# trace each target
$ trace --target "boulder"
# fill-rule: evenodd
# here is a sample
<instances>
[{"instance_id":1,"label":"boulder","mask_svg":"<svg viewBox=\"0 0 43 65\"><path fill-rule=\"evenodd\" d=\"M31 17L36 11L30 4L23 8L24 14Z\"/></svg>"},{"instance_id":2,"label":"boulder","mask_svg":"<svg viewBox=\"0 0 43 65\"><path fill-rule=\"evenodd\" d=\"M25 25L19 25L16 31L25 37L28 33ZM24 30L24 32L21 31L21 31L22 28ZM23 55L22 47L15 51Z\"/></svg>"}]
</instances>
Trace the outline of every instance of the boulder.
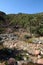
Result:
<instances>
[{"instance_id":1,"label":"boulder","mask_svg":"<svg viewBox=\"0 0 43 65\"><path fill-rule=\"evenodd\" d=\"M35 50L34 53L34 55L39 55L40 54L40 50Z\"/></svg>"},{"instance_id":2,"label":"boulder","mask_svg":"<svg viewBox=\"0 0 43 65\"><path fill-rule=\"evenodd\" d=\"M41 51L41 55L43 55L43 51Z\"/></svg>"},{"instance_id":3,"label":"boulder","mask_svg":"<svg viewBox=\"0 0 43 65\"><path fill-rule=\"evenodd\" d=\"M42 58L41 57L41 55L38 55L38 59Z\"/></svg>"},{"instance_id":4,"label":"boulder","mask_svg":"<svg viewBox=\"0 0 43 65\"><path fill-rule=\"evenodd\" d=\"M0 65L5 65L5 62L1 62L3 63L0 63Z\"/></svg>"},{"instance_id":5,"label":"boulder","mask_svg":"<svg viewBox=\"0 0 43 65\"><path fill-rule=\"evenodd\" d=\"M31 51L29 51L30 56L31 55L38 56L40 54L40 50L36 50L34 49Z\"/></svg>"},{"instance_id":6,"label":"boulder","mask_svg":"<svg viewBox=\"0 0 43 65\"><path fill-rule=\"evenodd\" d=\"M17 65L16 60L14 58L10 58L7 62L8 65Z\"/></svg>"},{"instance_id":7,"label":"boulder","mask_svg":"<svg viewBox=\"0 0 43 65\"><path fill-rule=\"evenodd\" d=\"M37 64L42 64L43 65L43 58L41 59L39 59L37 60Z\"/></svg>"},{"instance_id":8,"label":"boulder","mask_svg":"<svg viewBox=\"0 0 43 65\"><path fill-rule=\"evenodd\" d=\"M28 65L29 62L27 61L17 61L18 63L18 65Z\"/></svg>"}]
</instances>

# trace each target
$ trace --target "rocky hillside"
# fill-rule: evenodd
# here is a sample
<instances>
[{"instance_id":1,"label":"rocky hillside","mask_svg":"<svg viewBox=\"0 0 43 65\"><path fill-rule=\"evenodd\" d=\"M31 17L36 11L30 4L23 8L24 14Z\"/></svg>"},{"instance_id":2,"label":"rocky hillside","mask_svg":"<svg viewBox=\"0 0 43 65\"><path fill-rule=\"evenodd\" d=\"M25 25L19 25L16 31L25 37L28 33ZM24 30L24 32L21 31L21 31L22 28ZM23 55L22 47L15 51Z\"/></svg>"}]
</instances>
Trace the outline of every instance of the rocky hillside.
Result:
<instances>
[{"instance_id":1,"label":"rocky hillside","mask_svg":"<svg viewBox=\"0 0 43 65\"><path fill-rule=\"evenodd\" d=\"M33 34L35 34L43 36L43 13L38 13L40 14L36 13L38 14L26 14L22 13L14 14L7 14L3 12L0 11L0 25L1 29L0 27L0 33L5 33L5 28L9 28L13 30L14 30L18 29L17 30L20 28L23 28L24 29L30 33Z\"/></svg>"},{"instance_id":2,"label":"rocky hillside","mask_svg":"<svg viewBox=\"0 0 43 65\"><path fill-rule=\"evenodd\" d=\"M13 64L17 65L41 65L42 64L43 65L43 37L35 38L34 36L33 38L29 37L25 37L26 35L27 34L28 36L28 33L24 32L25 33L19 33L21 34L16 33L12 34L14 33L10 34L0 34L0 64L3 65L3 64L6 65L6 64L9 65L15 65ZM25 35L24 36L24 34L25 34ZM17 63L18 64L16 64L16 63Z\"/></svg>"},{"instance_id":3,"label":"rocky hillside","mask_svg":"<svg viewBox=\"0 0 43 65\"><path fill-rule=\"evenodd\" d=\"M16 14L7 14L3 12L0 12L0 65L41 65L42 64L43 65L43 13L35 14L26 14L22 13ZM42 37L39 37L40 36Z\"/></svg>"}]
</instances>

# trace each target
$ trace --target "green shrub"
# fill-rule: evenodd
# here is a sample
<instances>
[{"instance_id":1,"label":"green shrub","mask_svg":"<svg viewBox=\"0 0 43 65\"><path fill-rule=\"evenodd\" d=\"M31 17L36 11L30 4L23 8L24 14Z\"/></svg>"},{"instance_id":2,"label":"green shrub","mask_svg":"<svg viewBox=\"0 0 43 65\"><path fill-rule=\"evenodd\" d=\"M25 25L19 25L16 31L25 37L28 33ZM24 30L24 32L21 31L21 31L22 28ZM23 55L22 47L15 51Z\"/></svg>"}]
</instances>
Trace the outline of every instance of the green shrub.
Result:
<instances>
[{"instance_id":1,"label":"green shrub","mask_svg":"<svg viewBox=\"0 0 43 65\"><path fill-rule=\"evenodd\" d=\"M32 43L32 39L30 39L26 41L29 43Z\"/></svg>"},{"instance_id":2,"label":"green shrub","mask_svg":"<svg viewBox=\"0 0 43 65\"><path fill-rule=\"evenodd\" d=\"M40 28L38 32L42 37L43 35L43 28Z\"/></svg>"},{"instance_id":3,"label":"green shrub","mask_svg":"<svg viewBox=\"0 0 43 65\"><path fill-rule=\"evenodd\" d=\"M24 35L24 38L27 39L31 38L31 36L29 35Z\"/></svg>"},{"instance_id":4,"label":"green shrub","mask_svg":"<svg viewBox=\"0 0 43 65\"><path fill-rule=\"evenodd\" d=\"M34 41L31 39L26 40L27 43L32 43Z\"/></svg>"}]
</instances>

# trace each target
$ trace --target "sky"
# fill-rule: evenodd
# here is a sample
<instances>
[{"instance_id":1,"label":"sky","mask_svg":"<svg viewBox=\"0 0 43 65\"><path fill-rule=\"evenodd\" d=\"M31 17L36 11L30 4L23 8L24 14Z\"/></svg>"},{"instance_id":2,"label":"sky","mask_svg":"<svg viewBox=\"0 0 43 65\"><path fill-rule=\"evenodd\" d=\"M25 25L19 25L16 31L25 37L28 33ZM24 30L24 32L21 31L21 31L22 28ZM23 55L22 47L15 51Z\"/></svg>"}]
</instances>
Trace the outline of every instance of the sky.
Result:
<instances>
[{"instance_id":1,"label":"sky","mask_svg":"<svg viewBox=\"0 0 43 65\"><path fill-rule=\"evenodd\" d=\"M26 13L31 14L43 12L43 0L0 0L0 11L2 11L8 14L12 14L15 13L13 14L22 13Z\"/></svg>"}]
</instances>

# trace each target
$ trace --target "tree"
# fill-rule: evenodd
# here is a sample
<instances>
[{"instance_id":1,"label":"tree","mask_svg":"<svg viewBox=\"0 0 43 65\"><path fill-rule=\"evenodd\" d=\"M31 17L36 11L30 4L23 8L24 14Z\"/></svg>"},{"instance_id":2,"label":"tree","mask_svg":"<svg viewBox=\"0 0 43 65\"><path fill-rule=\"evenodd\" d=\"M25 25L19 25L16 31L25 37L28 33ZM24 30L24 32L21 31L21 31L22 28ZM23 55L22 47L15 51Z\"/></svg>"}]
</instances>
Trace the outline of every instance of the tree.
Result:
<instances>
[{"instance_id":1,"label":"tree","mask_svg":"<svg viewBox=\"0 0 43 65\"><path fill-rule=\"evenodd\" d=\"M32 30L31 26L33 17L31 14L28 19L29 23L30 30L30 34L32 37Z\"/></svg>"}]
</instances>

